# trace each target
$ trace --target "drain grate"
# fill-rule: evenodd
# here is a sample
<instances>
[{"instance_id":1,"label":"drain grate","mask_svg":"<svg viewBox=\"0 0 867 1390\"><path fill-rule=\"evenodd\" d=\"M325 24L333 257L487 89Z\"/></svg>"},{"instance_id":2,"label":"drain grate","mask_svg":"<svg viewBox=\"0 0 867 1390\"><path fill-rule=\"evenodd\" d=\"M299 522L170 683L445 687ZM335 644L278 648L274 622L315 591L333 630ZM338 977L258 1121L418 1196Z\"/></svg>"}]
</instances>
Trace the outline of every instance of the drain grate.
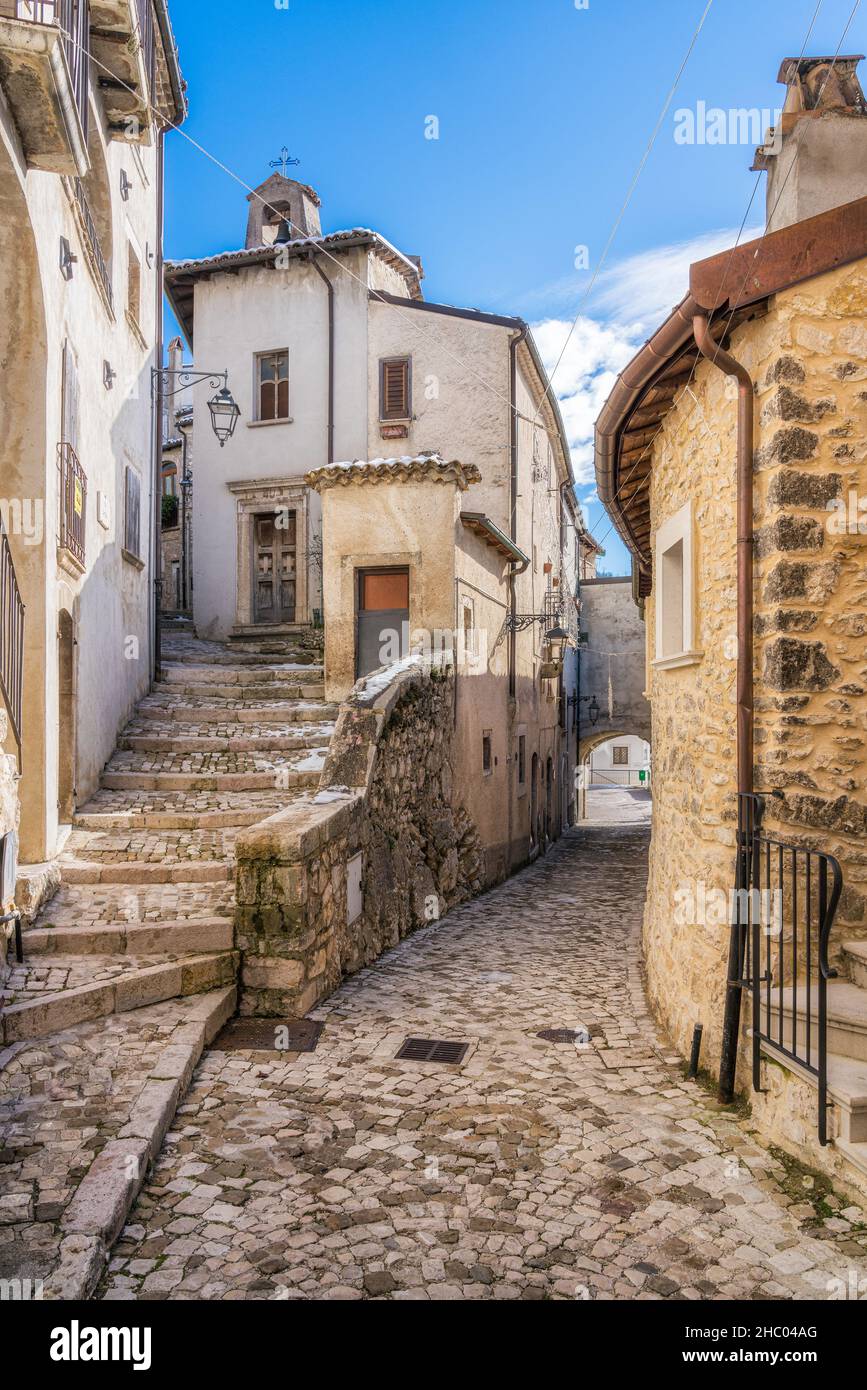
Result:
<instances>
[{"instance_id":1,"label":"drain grate","mask_svg":"<svg viewBox=\"0 0 867 1390\"><path fill-rule=\"evenodd\" d=\"M461 1063L470 1045L464 1042L415 1038L406 1038L396 1055L396 1059L402 1059L443 1063Z\"/></svg>"},{"instance_id":2,"label":"drain grate","mask_svg":"<svg viewBox=\"0 0 867 1390\"><path fill-rule=\"evenodd\" d=\"M577 1043L588 1044L591 1034L587 1031L578 1031L565 1029L550 1029L541 1031L536 1034L539 1039L558 1044L573 1044Z\"/></svg>"},{"instance_id":3,"label":"drain grate","mask_svg":"<svg viewBox=\"0 0 867 1390\"><path fill-rule=\"evenodd\" d=\"M247 1050L281 1052L311 1052L315 1050L324 1026L324 1022L310 1019L288 1020L277 1018L238 1018L229 1021L212 1045L213 1049L221 1051L240 1051Z\"/></svg>"}]
</instances>

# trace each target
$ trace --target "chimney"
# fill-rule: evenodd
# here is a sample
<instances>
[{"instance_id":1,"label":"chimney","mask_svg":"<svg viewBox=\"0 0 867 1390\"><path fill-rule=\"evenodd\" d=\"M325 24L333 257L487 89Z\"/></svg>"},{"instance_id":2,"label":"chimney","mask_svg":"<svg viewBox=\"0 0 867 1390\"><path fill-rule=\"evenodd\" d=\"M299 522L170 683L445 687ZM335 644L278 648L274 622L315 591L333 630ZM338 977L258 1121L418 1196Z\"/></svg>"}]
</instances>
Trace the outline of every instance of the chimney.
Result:
<instances>
[{"instance_id":1,"label":"chimney","mask_svg":"<svg viewBox=\"0 0 867 1390\"><path fill-rule=\"evenodd\" d=\"M788 88L779 124L769 132L766 143L758 148L752 169L768 171L766 197L767 231L775 231L867 195L867 103L855 70L863 55L831 57L787 58L782 63L777 80Z\"/></svg>"}]
</instances>

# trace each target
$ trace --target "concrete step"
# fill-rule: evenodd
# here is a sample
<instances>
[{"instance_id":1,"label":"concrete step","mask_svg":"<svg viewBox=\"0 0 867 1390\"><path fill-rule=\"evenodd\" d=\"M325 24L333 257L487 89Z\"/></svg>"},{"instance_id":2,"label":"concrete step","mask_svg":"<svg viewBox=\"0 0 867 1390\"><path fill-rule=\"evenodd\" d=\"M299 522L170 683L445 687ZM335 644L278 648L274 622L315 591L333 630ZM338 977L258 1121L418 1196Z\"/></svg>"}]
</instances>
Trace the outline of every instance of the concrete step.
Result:
<instances>
[{"instance_id":1,"label":"concrete step","mask_svg":"<svg viewBox=\"0 0 867 1390\"><path fill-rule=\"evenodd\" d=\"M251 649L224 649L219 653L207 653L184 652L179 654L163 651L162 671L172 670L179 665L220 666L228 668L247 668L270 670L288 665L290 669L317 666L321 667L321 655L298 648L290 649L283 647L276 649L262 651Z\"/></svg>"},{"instance_id":2,"label":"concrete step","mask_svg":"<svg viewBox=\"0 0 867 1390\"><path fill-rule=\"evenodd\" d=\"M185 703L182 699L149 696L138 706L135 717L137 723L142 726L146 721L173 722L183 725L199 726L216 724L251 725L259 726L316 723L334 724L339 711L339 706L316 700L293 700L282 702L244 700L243 704L234 703L214 704Z\"/></svg>"},{"instance_id":3,"label":"concrete step","mask_svg":"<svg viewBox=\"0 0 867 1390\"><path fill-rule=\"evenodd\" d=\"M55 991L37 992L21 1002L14 1002L0 1010L0 1040L5 1046L26 1039L46 1036L84 1022L179 997L198 994L234 984L237 973L237 952L228 951L201 955L186 955L154 964L138 965L135 957L88 957L90 981ZM63 971L65 961L76 961L81 958L53 956L46 962L55 971ZM105 969L105 961L124 965L122 972L110 976ZM81 977L81 966L67 971L72 981ZM10 981L16 981L14 969Z\"/></svg>"},{"instance_id":4,"label":"concrete step","mask_svg":"<svg viewBox=\"0 0 867 1390\"><path fill-rule=\"evenodd\" d=\"M265 683L246 685L242 688L236 683L213 683L205 681L157 682L151 687L156 696L182 696L185 702L194 701L210 702L215 699L254 701L273 703L279 700L324 700L324 685L313 677L303 682L283 679Z\"/></svg>"},{"instance_id":5,"label":"concrete step","mask_svg":"<svg viewBox=\"0 0 867 1390\"><path fill-rule=\"evenodd\" d=\"M323 678L322 664L288 662L276 664L238 665L222 662L217 665L183 660L163 662L161 669L161 684L169 685L194 683L208 685L269 686L291 680L311 683Z\"/></svg>"},{"instance_id":6,"label":"concrete step","mask_svg":"<svg viewBox=\"0 0 867 1390\"><path fill-rule=\"evenodd\" d=\"M74 926L34 927L22 934L25 959L33 955L144 955L174 952L189 954L202 953L220 953L233 949L233 922L228 918L208 919L186 919L145 924L115 923L84 927Z\"/></svg>"},{"instance_id":7,"label":"concrete step","mask_svg":"<svg viewBox=\"0 0 867 1390\"><path fill-rule=\"evenodd\" d=\"M850 941L843 944L843 966L850 981L862 989L867 990L867 941Z\"/></svg>"},{"instance_id":8,"label":"concrete step","mask_svg":"<svg viewBox=\"0 0 867 1390\"><path fill-rule=\"evenodd\" d=\"M92 831L137 830L142 828L160 830L211 830L248 827L285 808L292 799L286 791L276 798L265 798L259 807L248 804L254 796L265 794L251 793L245 797L244 808L183 812L136 810L101 811L91 812L86 809L74 817L74 827ZM148 798L152 800L150 794L144 793Z\"/></svg>"},{"instance_id":9,"label":"concrete step","mask_svg":"<svg viewBox=\"0 0 867 1390\"><path fill-rule=\"evenodd\" d=\"M834 979L828 982L827 994L828 1006L828 1052L867 1063L867 991L846 980ZM795 993L795 1006L797 1013L797 1037L799 1049L806 1044L806 987L801 985ZM792 1038L792 1020L791 993L784 992L784 1020L783 1037L785 1045L790 1046ZM817 1056L818 1036L815 1020L816 1000L816 988L814 983L811 993L811 1008L814 1020L811 1032L811 1044L813 1056Z\"/></svg>"},{"instance_id":10,"label":"concrete step","mask_svg":"<svg viewBox=\"0 0 867 1390\"><path fill-rule=\"evenodd\" d=\"M62 880L69 884L141 885L175 883L225 883L234 876L234 861L192 861L144 863L139 860L105 863L93 861L64 859L61 863Z\"/></svg>"}]
</instances>

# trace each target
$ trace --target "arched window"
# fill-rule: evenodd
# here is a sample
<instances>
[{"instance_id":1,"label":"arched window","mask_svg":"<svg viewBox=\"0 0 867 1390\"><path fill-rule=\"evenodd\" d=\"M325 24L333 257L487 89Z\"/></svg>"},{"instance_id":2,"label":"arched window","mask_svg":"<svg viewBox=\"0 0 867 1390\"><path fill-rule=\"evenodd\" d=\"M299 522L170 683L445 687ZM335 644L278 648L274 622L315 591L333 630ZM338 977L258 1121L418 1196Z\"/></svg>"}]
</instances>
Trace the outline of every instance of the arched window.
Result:
<instances>
[{"instance_id":1,"label":"arched window","mask_svg":"<svg viewBox=\"0 0 867 1390\"><path fill-rule=\"evenodd\" d=\"M165 461L162 465L162 496L177 496L177 467L175 463L171 461Z\"/></svg>"}]
</instances>

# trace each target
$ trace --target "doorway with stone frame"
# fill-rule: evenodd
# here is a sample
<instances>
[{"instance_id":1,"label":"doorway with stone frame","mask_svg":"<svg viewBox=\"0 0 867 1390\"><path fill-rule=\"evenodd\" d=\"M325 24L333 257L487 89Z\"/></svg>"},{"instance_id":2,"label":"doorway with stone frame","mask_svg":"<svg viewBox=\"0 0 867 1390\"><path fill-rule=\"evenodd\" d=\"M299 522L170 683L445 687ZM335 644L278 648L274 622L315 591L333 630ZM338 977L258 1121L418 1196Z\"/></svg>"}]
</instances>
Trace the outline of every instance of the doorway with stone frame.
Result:
<instances>
[{"instance_id":1,"label":"doorway with stone frame","mask_svg":"<svg viewBox=\"0 0 867 1390\"><path fill-rule=\"evenodd\" d=\"M309 489L297 480L268 479L229 483L228 488L237 498L237 549L235 634L254 633L258 630L293 628L309 622L307 551Z\"/></svg>"}]
</instances>

